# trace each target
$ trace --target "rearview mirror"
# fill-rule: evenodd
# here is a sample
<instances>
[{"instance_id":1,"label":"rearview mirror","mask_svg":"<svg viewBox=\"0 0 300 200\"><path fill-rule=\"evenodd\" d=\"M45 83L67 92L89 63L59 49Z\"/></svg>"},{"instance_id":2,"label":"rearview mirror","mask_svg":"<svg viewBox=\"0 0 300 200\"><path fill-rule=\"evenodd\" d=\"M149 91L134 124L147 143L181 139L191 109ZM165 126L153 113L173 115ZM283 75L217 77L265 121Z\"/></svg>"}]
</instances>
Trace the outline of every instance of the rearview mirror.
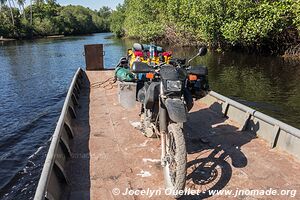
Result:
<instances>
[{"instance_id":1,"label":"rearview mirror","mask_svg":"<svg viewBox=\"0 0 300 200\"><path fill-rule=\"evenodd\" d=\"M206 47L202 47L199 49L198 56L203 56L207 54L207 48Z\"/></svg>"},{"instance_id":2,"label":"rearview mirror","mask_svg":"<svg viewBox=\"0 0 300 200\"><path fill-rule=\"evenodd\" d=\"M188 61L188 64L190 64L190 62L199 56L203 56L207 54L207 48L206 47L202 47L198 50L200 51L196 54L198 55L196 55Z\"/></svg>"}]
</instances>

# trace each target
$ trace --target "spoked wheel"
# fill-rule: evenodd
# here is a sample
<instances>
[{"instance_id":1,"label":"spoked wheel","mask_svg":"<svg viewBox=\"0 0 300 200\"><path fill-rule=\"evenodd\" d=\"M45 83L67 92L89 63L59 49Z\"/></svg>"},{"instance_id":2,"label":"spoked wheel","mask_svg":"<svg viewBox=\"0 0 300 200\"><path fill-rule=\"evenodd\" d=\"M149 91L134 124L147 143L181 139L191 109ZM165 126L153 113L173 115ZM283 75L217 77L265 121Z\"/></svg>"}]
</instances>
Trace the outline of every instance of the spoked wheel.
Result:
<instances>
[{"instance_id":1,"label":"spoked wheel","mask_svg":"<svg viewBox=\"0 0 300 200\"><path fill-rule=\"evenodd\" d=\"M168 191L172 190L172 196L175 198L180 198L180 190L184 190L185 186L186 176L186 150L185 141L183 133L181 124L171 123L168 127L168 133L166 139L166 150L165 165L163 169L164 172L165 186Z\"/></svg>"},{"instance_id":2,"label":"spoked wheel","mask_svg":"<svg viewBox=\"0 0 300 200\"><path fill-rule=\"evenodd\" d=\"M196 190L200 192L199 199L203 199L212 196L208 191L215 191L225 187L229 181L231 177L232 173L232 169L229 163L222 158L208 157L204 157L199 156L199 158L197 158L187 164L187 170L186 187L187 189Z\"/></svg>"}]
</instances>

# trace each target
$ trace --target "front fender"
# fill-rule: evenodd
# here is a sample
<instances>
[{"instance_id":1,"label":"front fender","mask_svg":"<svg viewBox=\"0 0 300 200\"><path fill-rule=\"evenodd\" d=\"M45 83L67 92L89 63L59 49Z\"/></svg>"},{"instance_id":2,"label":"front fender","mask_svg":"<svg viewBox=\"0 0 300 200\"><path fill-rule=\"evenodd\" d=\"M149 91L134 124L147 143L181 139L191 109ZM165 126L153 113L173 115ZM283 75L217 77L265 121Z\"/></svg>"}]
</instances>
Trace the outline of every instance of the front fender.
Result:
<instances>
[{"instance_id":1,"label":"front fender","mask_svg":"<svg viewBox=\"0 0 300 200\"><path fill-rule=\"evenodd\" d=\"M172 121L180 123L186 122L187 120L186 108L184 103L183 101L179 99L175 99L167 98L165 101L165 105L168 112L169 117Z\"/></svg>"}]
</instances>

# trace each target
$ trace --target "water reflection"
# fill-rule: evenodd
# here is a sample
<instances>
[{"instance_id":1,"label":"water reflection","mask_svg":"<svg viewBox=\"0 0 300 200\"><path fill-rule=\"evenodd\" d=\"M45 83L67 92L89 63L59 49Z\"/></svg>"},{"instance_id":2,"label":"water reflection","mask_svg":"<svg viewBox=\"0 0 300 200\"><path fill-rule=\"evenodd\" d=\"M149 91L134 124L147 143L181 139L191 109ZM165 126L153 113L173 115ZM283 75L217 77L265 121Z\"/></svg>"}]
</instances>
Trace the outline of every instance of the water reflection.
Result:
<instances>
[{"instance_id":1,"label":"water reflection","mask_svg":"<svg viewBox=\"0 0 300 200\"><path fill-rule=\"evenodd\" d=\"M300 72L300 64L287 62L284 59L276 57L263 57L252 55L246 55L235 53L227 53L223 54L211 53L206 57L202 58L202 62L209 68L209 78L212 89L226 96L229 96L237 100L254 108L299 128L300 126L300 120L298 116L300 112L300 96L299 92L300 86L299 82Z\"/></svg>"}]
</instances>

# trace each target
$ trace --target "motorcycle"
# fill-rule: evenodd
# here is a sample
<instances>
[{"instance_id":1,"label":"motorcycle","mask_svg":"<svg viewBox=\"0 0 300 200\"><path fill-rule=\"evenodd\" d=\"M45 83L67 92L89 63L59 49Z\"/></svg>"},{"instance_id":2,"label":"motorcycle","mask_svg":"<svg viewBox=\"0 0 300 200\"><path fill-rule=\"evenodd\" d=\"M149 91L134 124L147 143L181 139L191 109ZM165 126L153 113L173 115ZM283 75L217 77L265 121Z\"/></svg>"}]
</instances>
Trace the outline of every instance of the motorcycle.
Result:
<instances>
[{"instance_id":1,"label":"motorcycle","mask_svg":"<svg viewBox=\"0 0 300 200\"><path fill-rule=\"evenodd\" d=\"M161 143L161 164L163 168L165 184L166 189L171 189L174 197L178 198L181 196L179 191L184 191L186 179L186 171L187 155L183 127L183 123L187 121L187 112L193 107L193 96L201 90L208 86L201 86L202 81L201 78L206 77L207 73L203 67L194 67L190 66L190 62L195 58L199 56L204 56L207 52L206 48L202 47L196 56L189 60L188 65L185 65L185 61L177 59L172 60L168 65L164 63L154 66L150 66L146 63L137 61L132 63L131 71L137 75L141 74L146 75L138 81L137 88L137 101L141 103L141 110L140 114L143 134L148 137L160 137Z\"/></svg>"}]
</instances>

